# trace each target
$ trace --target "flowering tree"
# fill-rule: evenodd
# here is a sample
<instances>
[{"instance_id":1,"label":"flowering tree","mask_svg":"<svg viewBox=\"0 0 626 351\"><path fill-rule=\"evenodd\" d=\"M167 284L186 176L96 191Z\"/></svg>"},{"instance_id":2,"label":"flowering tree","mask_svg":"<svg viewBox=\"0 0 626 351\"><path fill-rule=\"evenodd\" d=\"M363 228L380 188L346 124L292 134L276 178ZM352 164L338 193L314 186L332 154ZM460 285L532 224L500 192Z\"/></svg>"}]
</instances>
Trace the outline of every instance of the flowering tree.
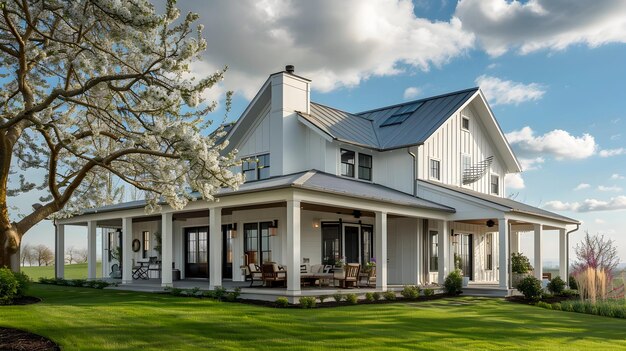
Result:
<instances>
[{"instance_id":1,"label":"flowering tree","mask_svg":"<svg viewBox=\"0 0 626 351\"><path fill-rule=\"evenodd\" d=\"M17 252L23 235L35 224L46 218L70 216L81 209L111 203L111 176L141 190L146 196L148 212L158 210L160 199L178 210L192 199L189 190L197 191L203 199L210 200L220 187L236 188L242 181L242 176L227 170L236 163L234 154L221 154L227 142L220 142L223 131L207 134L210 123L203 117L215 108L215 103L205 104L201 94L223 78L223 71L198 79L189 75L189 65L207 47L199 27L193 27L198 15L191 13L180 19L174 0L168 0L165 14L157 14L148 0L0 0L0 157L0 266L10 266L9 256ZM46 191L40 205L17 221L13 221L7 199L33 190Z\"/></svg>"},{"instance_id":2,"label":"flowering tree","mask_svg":"<svg viewBox=\"0 0 626 351\"><path fill-rule=\"evenodd\" d=\"M605 239L604 235L590 235L588 231L587 231L582 241L576 245L575 251L577 259L574 265L574 271L577 272L585 270L589 268L604 271L610 278L619 263L619 258L616 247L613 240L609 239Z\"/></svg>"}]
</instances>

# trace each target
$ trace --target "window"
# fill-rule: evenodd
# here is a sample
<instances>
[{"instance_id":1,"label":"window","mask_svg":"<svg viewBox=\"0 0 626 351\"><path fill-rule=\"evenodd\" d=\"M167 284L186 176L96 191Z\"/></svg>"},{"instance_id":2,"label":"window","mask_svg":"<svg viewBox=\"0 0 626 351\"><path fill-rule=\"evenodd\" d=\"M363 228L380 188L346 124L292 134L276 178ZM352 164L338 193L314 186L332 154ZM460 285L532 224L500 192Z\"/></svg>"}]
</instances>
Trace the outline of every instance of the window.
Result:
<instances>
[{"instance_id":1,"label":"window","mask_svg":"<svg viewBox=\"0 0 626 351\"><path fill-rule=\"evenodd\" d=\"M358 175L359 179L371 181L372 179L372 156L370 155L363 154L359 153L358 171Z\"/></svg>"},{"instance_id":2,"label":"window","mask_svg":"<svg viewBox=\"0 0 626 351\"><path fill-rule=\"evenodd\" d=\"M252 263L259 264L272 261L270 245L270 236L269 229L273 222L262 222L260 223L244 223L244 254L247 264Z\"/></svg>"},{"instance_id":3,"label":"window","mask_svg":"<svg viewBox=\"0 0 626 351\"><path fill-rule=\"evenodd\" d=\"M429 254L430 259L429 270L432 272L437 272L438 270L438 236L439 236L437 231L431 231L429 232L430 240L430 256Z\"/></svg>"},{"instance_id":4,"label":"window","mask_svg":"<svg viewBox=\"0 0 626 351\"><path fill-rule=\"evenodd\" d=\"M270 154L261 154L263 155L253 156L243 160L242 163L242 172L244 175L246 181L250 181L266 179L270 177Z\"/></svg>"},{"instance_id":5,"label":"window","mask_svg":"<svg viewBox=\"0 0 626 351\"><path fill-rule=\"evenodd\" d=\"M341 175L344 176L350 177L354 177L355 156L355 152L343 149L340 150L341 154Z\"/></svg>"},{"instance_id":6,"label":"window","mask_svg":"<svg viewBox=\"0 0 626 351\"><path fill-rule=\"evenodd\" d=\"M497 175L491 175L490 179L491 179L490 185L491 191L492 194L499 195L499 176Z\"/></svg>"},{"instance_id":7,"label":"window","mask_svg":"<svg viewBox=\"0 0 626 351\"><path fill-rule=\"evenodd\" d=\"M462 118L462 129L465 130L469 131L470 122L469 118L463 117Z\"/></svg>"},{"instance_id":8,"label":"window","mask_svg":"<svg viewBox=\"0 0 626 351\"><path fill-rule=\"evenodd\" d=\"M424 103L422 102L414 102L408 104L399 106L392 116L391 116L381 124L381 127L389 126L393 125L400 124L406 120L411 115Z\"/></svg>"},{"instance_id":9,"label":"window","mask_svg":"<svg viewBox=\"0 0 626 351\"><path fill-rule=\"evenodd\" d=\"M430 162L430 177L431 179L440 180L440 161L431 159Z\"/></svg>"},{"instance_id":10,"label":"window","mask_svg":"<svg viewBox=\"0 0 626 351\"><path fill-rule=\"evenodd\" d=\"M485 269L488 270L492 270L493 268L493 233L488 233L486 234L485 245Z\"/></svg>"},{"instance_id":11,"label":"window","mask_svg":"<svg viewBox=\"0 0 626 351\"><path fill-rule=\"evenodd\" d=\"M145 230L142 234L143 244L143 258L148 258L148 253L150 249L150 232L146 231Z\"/></svg>"},{"instance_id":12,"label":"window","mask_svg":"<svg viewBox=\"0 0 626 351\"><path fill-rule=\"evenodd\" d=\"M340 225L337 223L322 223L322 263L324 264L335 265L336 263L341 257Z\"/></svg>"}]
</instances>

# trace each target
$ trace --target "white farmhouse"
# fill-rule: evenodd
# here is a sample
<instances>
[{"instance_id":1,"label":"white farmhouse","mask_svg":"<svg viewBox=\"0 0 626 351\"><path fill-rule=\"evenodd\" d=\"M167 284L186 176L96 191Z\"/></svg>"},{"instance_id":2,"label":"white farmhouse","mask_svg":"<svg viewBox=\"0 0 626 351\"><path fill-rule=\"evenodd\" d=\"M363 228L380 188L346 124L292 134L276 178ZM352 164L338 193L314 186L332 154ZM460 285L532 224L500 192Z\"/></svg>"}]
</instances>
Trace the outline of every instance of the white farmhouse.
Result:
<instances>
[{"instance_id":1,"label":"white farmhouse","mask_svg":"<svg viewBox=\"0 0 626 351\"><path fill-rule=\"evenodd\" d=\"M195 201L180 212L164 206L161 213L146 215L143 201L126 203L85 211L80 215L57 222L57 252L63 252L65 225L87 226L89 249L89 278L96 278L96 228L103 228L103 276L108 277L122 260L121 278L123 284L134 284L133 269L141 260L156 256L161 263L162 274L150 274L164 286L172 286L176 279L203 278L212 287L245 280L247 265L274 261L285 266L288 278L283 295L296 296L301 294L301 265L336 264L339 260L364 264L376 261L376 288L383 291L397 285L442 283L446 275L457 267L473 286L487 285L508 295L510 286L510 253L519 251L520 232L534 232L535 251L534 274L541 279L541 241L543 235L556 235L559 239L560 277L567 277L567 233L578 226L578 221L506 198L504 176L519 172L521 168L480 90L474 88L358 113L351 113L309 101L311 81L295 74L291 65L285 71L271 74L240 118L228 127L229 150L238 149L247 181L236 191L225 189L219 192L217 202ZM57 276L63 276L62 260L57 266ZM155 251L157 235L161 240L160 252ZM111 255L120 246L121 256Z\"/></svg>"}]
</instances>

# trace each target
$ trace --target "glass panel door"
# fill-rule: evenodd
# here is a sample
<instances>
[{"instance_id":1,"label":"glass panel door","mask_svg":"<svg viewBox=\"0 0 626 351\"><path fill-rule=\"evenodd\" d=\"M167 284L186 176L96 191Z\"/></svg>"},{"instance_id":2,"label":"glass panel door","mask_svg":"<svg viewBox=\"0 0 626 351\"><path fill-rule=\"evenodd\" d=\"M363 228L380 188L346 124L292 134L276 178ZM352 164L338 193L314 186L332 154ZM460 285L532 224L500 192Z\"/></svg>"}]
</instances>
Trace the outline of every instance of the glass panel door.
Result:
<instances>
[{"instance_id":1,"label":"glass panel door","mask_svg":"<svg viewBox=\"0 0 626 351\"><path fill-rule=\"evenodd\" d=\"M322 263L324 264L335 265L340 258L341 249L340 244L340 228L339 224L333 223L322 223Z\"/></svg>"},{"instance_id":2,"label":"glass panel door","mask_svg":"<svg viewBox=\"0 0 626 351\"><path fill-rule=\"evenodd\" d=\"M455 238L454 247L454 257L455 269L460 269L464 277L468 277L473 280L473 234L456 234Z\"/></svg>"},{"instance_id":3,"label":"glass panel door","mask_svg":"<svg viewBox=\"0 0 626 351\"><path fill-rule=\"evenodd\" d=\"M258 229L258 223L245 223L244 226L244 253L246 265L252 263L261 265L259 252Z\"/></svg>"},{"instance_id":4,"label":"glass panel door","mask_svg":"<svg viewBox=\"0 0 626 351\"><path fill-rule=\"evenodd\" d=\"M371 226L367 226L363 225L361 228L361 264L364 268L366 264L371 261L372 257L374 256L373 251L374 246L373 245L373 229Z\"/></svg>"},{"instance_id":5,"label":"glass panel door","mask_svg":"<svg viewBox=\"0 0 626 351\"><path fill-rule=\"evenodd\" d=\"M229 237L228 231L233 226L229 224L230 225L222 225L223 245L222 259L223 261L222 265L223 269L222 273L222 277L226 279L232 279L233 269L232 270L233 258L233 238Z\"/></svg>"},{"instance_id":6,"label":"glass panel door","mask_svg":"<svg viewBox=\"0 0 626 351\"><path fill-rule=\"evenodd\" d=\"M271 238L269 229L273 222L262 222L259 223L261 235L261 239L260 243L261 245L260 249L261 255L261 262L265 263L266 262L272 262L272 258L270 246L270 238Z\"/></svg>"},{"instance_id":7,"label":"glass panel door","mask_svg":"<svg viewBox=\"0 0 626 351\"><path fill-rule=\"evenodd\" d=\"M344 228L344 255L347 263L360 263L359 236L359 226L345 225Z\"/></svg>"},{"instance_id":8,"label":"glass panel door","mask_svg":"<svg viewBox=\"0 0 626 351\"><path fill-rule=\"evenodd\" d=\"M185 256L185 265L186 269L185 273L186 277L194 278L208 278L208 231L209 231L208 227L198 227L194 228L185 228L185 241L186 245Z\"/></svg>"}]
</instances>

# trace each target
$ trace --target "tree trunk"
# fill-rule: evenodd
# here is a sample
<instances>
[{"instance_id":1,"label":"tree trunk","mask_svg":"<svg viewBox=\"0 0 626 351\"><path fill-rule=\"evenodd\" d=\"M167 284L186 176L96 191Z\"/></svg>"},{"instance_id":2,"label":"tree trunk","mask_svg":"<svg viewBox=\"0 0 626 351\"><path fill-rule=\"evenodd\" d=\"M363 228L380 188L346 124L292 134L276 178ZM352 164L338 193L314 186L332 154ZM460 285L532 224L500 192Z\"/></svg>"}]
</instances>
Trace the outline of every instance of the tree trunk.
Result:
<instances>
[{"instance_id":1,"label":"tree trunk","mask_svg":"<svg viewBox=\"0 0 626 351\"><path fill-rule=\"evenodd\" d=\"M17 268L15 265L16 260L12 260L12 256L17 253L18 255L21 238L17 231L13 225L0 224L0 267L5 267L9 268L14 271L19 271L19 258L17 261ZM4 222L1 219L0 222Z\"/></svg>"}]
</instances>

